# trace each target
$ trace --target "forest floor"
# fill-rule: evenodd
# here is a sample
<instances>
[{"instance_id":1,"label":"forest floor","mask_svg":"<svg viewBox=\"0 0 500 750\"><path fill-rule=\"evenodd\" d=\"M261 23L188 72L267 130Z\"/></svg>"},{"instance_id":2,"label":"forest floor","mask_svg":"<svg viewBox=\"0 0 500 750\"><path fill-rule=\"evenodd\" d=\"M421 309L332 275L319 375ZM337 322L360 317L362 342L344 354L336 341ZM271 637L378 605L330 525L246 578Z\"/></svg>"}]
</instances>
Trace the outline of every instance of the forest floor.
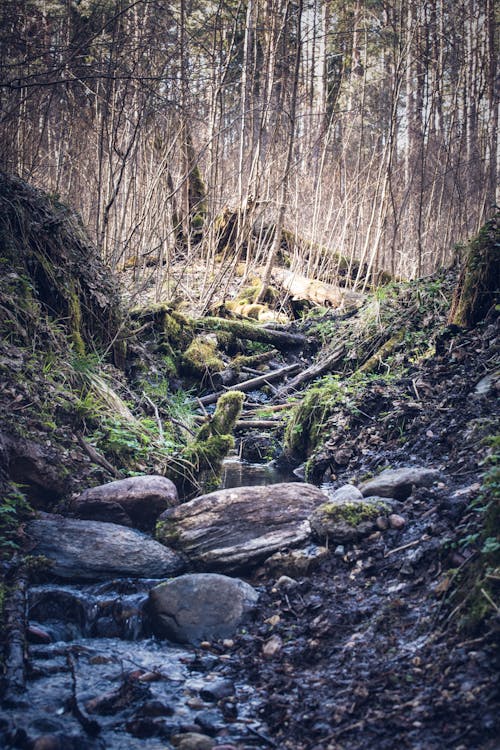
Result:
<instances>
[{"instance_id":1,"label":"forest floor","mask_svg":"<svg viewBox=\"0 0 500 750\"><path fill-rule=\"evenodd\" d=\"M481 494L487 449L482 439L494 420L496 390L476 387L498 353L498 330L492 322L469 333L452 336L439 354L414 369L409 380L416 384L418 398L411 421L404 434L388 439L384 421L367 420L366 428L342 444L354 457L348 472L336 479L345 481L382 465L414 464L442 469L442 481L432 488L415 490L404 504L405 529L377 532L360 544L333 551L312 574L285 588L267 581L256 624L236 640L228 672L255 689L252 698L268 728L268 746L300 750L381 749L398 747L426 749L491 750L499 747L498 640L500 621L498 603L479 593L482 602L464 600L463 585L473 588L473 577L468 577L478 553L476 532L482 506L471 502ZM395 398L385 417L385 425L397 416L406 383L393 382L390 395L374 384L365 409L375 415L388 395ZM263 647L271 639L277 644L275 654L264 656ZM474 607L488 613L482 623L474 622Z\"/></svg>"}]
</instances>

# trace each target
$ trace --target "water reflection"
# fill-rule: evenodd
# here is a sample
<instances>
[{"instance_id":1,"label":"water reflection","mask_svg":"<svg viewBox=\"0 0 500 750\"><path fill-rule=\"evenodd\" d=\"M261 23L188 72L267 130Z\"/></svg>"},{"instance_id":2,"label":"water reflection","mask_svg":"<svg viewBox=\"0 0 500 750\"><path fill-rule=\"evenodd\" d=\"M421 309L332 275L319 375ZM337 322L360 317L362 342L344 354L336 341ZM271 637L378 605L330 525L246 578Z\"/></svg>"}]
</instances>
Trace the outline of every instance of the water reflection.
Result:
<instances>
[{"instance_id":1,"label":"water reflection","mask_svg":"<svg viewBox=\"0 0 500 750\"><path fill-rule=\"evenodd\" d=\"M275 484L283 482L296 482L301 480L290 471L282 470L277 468L273 462L265 464L248 463L240 460L237 456L229 456L223 463L221 488L233 488L243 486L254 486Z\"/></svg>"}]
</instances>

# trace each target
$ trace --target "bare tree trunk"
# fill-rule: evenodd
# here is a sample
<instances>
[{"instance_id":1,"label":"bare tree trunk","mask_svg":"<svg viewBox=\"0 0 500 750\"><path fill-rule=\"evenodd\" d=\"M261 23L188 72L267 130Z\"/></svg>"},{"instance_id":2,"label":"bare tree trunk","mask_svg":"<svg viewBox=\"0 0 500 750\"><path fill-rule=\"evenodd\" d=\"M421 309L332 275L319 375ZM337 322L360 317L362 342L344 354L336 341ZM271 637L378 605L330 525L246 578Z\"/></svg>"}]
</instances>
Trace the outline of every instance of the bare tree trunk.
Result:
<instances>
[{"instance_id":1,"label":"bare tree trunk","mask_svg":"<svg viewBox=\"0 0 500 750\"><path fill-rule=\"evenodd\" d=\"M282 178L278 213L271 250L263 273L261 289L256 299L257 304L263 302L268 288L274 263L280 249L287 203L290 173L292 165L296 126L296 116L299 74L302 42L301 37L301 26L303 7L303 1L299 0L297 8L297 42L290 109L288 147L285 166Z\"/></svg>"}]
</instances>

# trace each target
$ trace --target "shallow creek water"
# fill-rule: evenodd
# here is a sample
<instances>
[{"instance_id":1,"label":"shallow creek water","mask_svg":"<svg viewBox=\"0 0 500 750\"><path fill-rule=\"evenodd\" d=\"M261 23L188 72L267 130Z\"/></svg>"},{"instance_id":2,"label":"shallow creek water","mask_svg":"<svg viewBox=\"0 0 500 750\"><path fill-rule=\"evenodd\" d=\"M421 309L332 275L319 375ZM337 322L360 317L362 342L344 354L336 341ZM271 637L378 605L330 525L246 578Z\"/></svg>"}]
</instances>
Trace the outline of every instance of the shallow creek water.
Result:
<instances>
[{"instance_id":1,"label":"shallow creek water","mask_svg":"<svg viewBox=\"0 0 500 750\"><path fill-rule=\"evenodd\" d=\"M103 582L84 584L45 583L31 586L28 599L29 639L27 689L20 704L2 715L11 726L9 748L29 748L36 738L45 735L63 736L63 748L126 750L164 750L170 747L169 738L179 732L196 731L215 736L218 744L231 742L242 748L251 749L270 746L262 739L267 729L257 720L258 708L252 700L250 687L244 684L225 685L220 701L220 684L232 659L230 649L217 642L210 648L181 647L152 635L147 610L148 591L159 581L146 579L118 579ZM222 486L262 485L285 481L298 481L295 476L281 472L272 465L247 464L232 456L224 465ZM94 721L96 738L92 738Z\"/></svg>"},{"instance_id":2,"label":"shallow creek water","mask_svg":"<svg viewBox=\"0 0 500 750\"><path fill-rule=\"evenodd\" d=\"M109 748L113 750L156 750L170 748L169 737L179 732L194 731L217 736L218 743L233 742L244 748L263 747L257 735L265 729L255 719L256 707L252 705L250 687L226 682L223 669L231 662L231 657L219 643L210 649L183 647L152 637L147 614L147 591L159 582L155 580L119 579L102 583L79 585L47 584L31 586L29 594L30 639L36 641L42 632L51 637L51 643L30 643L27 690L20 704L9 711L9 721L17 730L9 747L29 747L35 738L45 735L63 736L68 748ZM80 710L90 723L96 722L96 739L92 738L92 726L82 727Z\"/></svg>"},{"instance_id":3,"label":"shallow creek water","mask_svg":"<svg viewBox=\"0 0 500 750\"><path fill-rule=\"evenodd\" d=\"M242 461L235 455L230 455L223 461L221 488L233 488L243 486L256 486L269 485L284 482L300 481L299 478L290 471L283 470L277 467L274 462L266 463L251 463Z\"/></svg>"}]
</instances>

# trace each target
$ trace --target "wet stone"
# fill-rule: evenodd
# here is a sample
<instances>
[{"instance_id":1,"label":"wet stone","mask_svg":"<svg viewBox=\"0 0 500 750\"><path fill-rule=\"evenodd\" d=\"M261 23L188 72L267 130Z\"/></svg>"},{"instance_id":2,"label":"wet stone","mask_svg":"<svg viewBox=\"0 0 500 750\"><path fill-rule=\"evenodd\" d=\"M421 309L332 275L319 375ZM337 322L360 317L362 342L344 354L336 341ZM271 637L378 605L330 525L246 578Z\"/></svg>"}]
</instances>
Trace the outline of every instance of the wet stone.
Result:
<instances>
[{"instance_id":1,"label":"wet stone","mask_svg":"<svg viewBox=\"0 0 500 750\"><path fill-rule=\"evenodd\" d=\"M440 477L440 472L436 469L421 467L404 467L396 469L390 469L383 472L379 475L361 484L360 489L364 498L374 496L392 498L399 500L404 500L410 496L413 487L429 487Z\"/></svg>"},{"instance_id":2,"label":"wet stone","mask_svg":"<svg viewBox=\"0 0 500 750\"><path fill-rule=\"evenodd\" d=\"M365 499L355 499L348 501L343 500L335 502L334 501L320 505L312 514L309 519L314 536L321 541L327 540L338 545L355 542L372 533L376 528L377 517L388 515L391 510L390 502L379 498L367 498Z\"/></svg>"},{"instance_id":3,"label":"wet stone","mask_svg":"<svg viewBox=\"0 0 500 750\"><path fill-rule=\"evenodd\" d=\"M39 626L35 624L30 624L26 631L26 635L28 642L33 643L50 643L52 639L51 635L45 630Z\"/></svg>"},{"instance_id":4,"label":"wet stone","mask_svg":"<svg viewBox=\"0 0 500 750\"><path fill-rule=\"evenodd\" d=\"M360 500L364 497L361 492L358 488L351 484L347 484L340 487L336 490L330 495L330 500L333 502L347 502L355 500Z\"/></svg>"},{"instance_id":5,"label":"wet stone","mask_svg":"<svg viewBox=\"0 0 500 750\"><path fill-rule=\"evenodd\" d=\"M193 732L189 732L184 734L174 735L171 739L172 744L179 750L211 750L214 746L214 740L210 737L204 734Z\"/></svg>"},{"instance_id":6,"label":"wet stone","mask_svg":"<svg viewBox=\"0 0 500 750\"><path fill-rule=\"evenodd\" d=\"M398 514L390 514L388 518L389 525L391 529L397 530L401 530L406 524L405 518Z\"/></svg>"},{"instance_id":7,"label":"wet stone","mask_svg":"<svg viewBox=\"0 0 500 750\"><path fill-rule=\"evenodd\" d=\"M326 495L311 484L282 483L258 487L249 486L222 490L202 496L167 511L161 515L157 528L157 536L161 541L182 553L197 569L230 571L244 570L284 548L296 547L309 540L311 532L308 517L313 509L326 500Z\"/></svg>"},{"instance_id":8,"label":"wet stone","mask_svg":"<svg viewBox=\"0 0 500 750\"><path fill-rule=\"evenodd\" d=\"M152 529L158 516L167 508L178 504L178 494L174 483L166 477L154 475L144 475L119 480L95 487L86 490L73 500L69 509L79 518L83 519L108 522L130 526L146 531Z\"/></svg>"},{"instance_id":9,"label":"wet stone","mask_svg":"<svg viewBox=\"0 0 500 750\"><path fill-rule=\"evenodd\" d=\"M195 718L195 724L197 725L205 732L209 735L214 735L225 727L225 722L219 710L205 710L198 713Z\"/></svg>"},{"instance_id":10,"label":"wet stone","mask_svg":"<svg viewBox=\"0 0 500 750\"><path fill-rule=\"evenodd\" d=\"M198 644L204 640L231 636L257 604L258 593L248 584L240 580L217 574L188 574L163 583L153 588L149 596L149 608L154 629L159 635L168 637L177 642Z\"/></svg>"},{"instance_id":11,"label":"wet stone","mask_svg":"<svg viewBox=\"0 0 500 750\"><path fill-rule=\"evenodd\" d=\"M215 681L204 686L200 691L200 697L204 700L214 702L233 695L235 691L234 684L231 680L224 679Z\"/></svg>"},{"instance_id":12,"label":"wet stone","mask_svg":"<svg viewBox=\"0 0 500 750\"><path fill-rule=\"evenodd\" d=\"M309 575L312 571L318 567L323 559L328 556L328 551L326 547L311 544L306 547L284 552L277 552L266 560L263 567L266 573L269 577L288 576L297 577Z\"/></svg>"},{"instance_id":13,"label":"wet stone","mask_svg":"<svg viewBox=\"0 0 500 750\"><path fill-rule=\"evenodd\" d=\"M31 521L26 524L26 533L33 543L31 554L46 556L50 562L50 572L58 578L77 580L96 580L120 576L124 577L133 576L145 578L160 578L182 572L185 566L184 561L174 552L140 532L115 524L64 518L47 514L42 518Z\"/></svg>"}]
</instances>

